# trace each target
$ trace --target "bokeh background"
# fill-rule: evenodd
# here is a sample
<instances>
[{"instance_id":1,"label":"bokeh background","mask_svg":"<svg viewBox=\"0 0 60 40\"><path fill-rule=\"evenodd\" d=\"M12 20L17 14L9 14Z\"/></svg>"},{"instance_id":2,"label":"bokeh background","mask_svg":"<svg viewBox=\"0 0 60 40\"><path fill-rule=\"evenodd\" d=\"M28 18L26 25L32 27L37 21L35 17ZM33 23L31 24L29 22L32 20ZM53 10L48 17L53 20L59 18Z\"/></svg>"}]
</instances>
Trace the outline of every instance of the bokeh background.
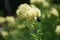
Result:
<instances>
[{"instance_id":1,"label":"bokeh background","mask_svg":"<svg viewBox=\"0 0 60 40\"><path fill-rule=\"evenodd\" d=\"M13 17L16 17L16 11L18 6L21 4L23 4L23 3L27 3L27 4L33 4L41 10L41 17L39 19L41 19L41 21L38 21L38 22L34 22L31 24L27 22L21 21L20 20L16 21L16 25L13 26L13 25L6 25L7 23L6 22L5 23L0 24L0 31L1 29L4 29L4 31L2 32L2 34L0 33L0 40L60 40L60 30L59 29L60 29L60 0L45 0L47 3L45 4L45 2L42 3L42 2L30 2L30 0L0 0L0 15L1 17L13 16ZM21 27L24 27L24 25L22 25L22 24L25 24L26 26L25 28L21 28L19 29L19 28L17 28L18 25L20 25ZM5 37L4 35L2 35L3 33L6 33L6 34L8 33L8 36ZM30 33L34 33L31 36ZM57 27L59 27L59 29ZM37 30L39 31L37 32ZM58 30L57 32L56 30ZM12 18L12 19L14 19ZM9 26L7 27L7 26ZM17 26L15 27L15 26ZM15 33L17 33L15 34ZM34 0L33 0L34 1ZM46 4L47 4L47 5ZM10 18L10 17L9 17ZM1 18L0 19L1 19ZM11 24L11 23L10 23ZM21 24L21 25L20 25ZM33 28L32 28L33 27ZM36 36L37 35L37 36Z\"/></svg>"}]
</instances>

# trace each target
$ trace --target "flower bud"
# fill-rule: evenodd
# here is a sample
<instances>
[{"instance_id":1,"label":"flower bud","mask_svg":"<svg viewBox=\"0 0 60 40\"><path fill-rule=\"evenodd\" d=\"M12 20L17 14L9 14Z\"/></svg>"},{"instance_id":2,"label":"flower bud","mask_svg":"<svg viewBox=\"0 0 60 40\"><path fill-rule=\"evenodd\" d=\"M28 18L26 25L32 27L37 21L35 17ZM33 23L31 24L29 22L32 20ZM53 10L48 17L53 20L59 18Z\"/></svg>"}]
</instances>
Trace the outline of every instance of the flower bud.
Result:
<instances>
[{"instance_id":1,"label":"flower bud","mask_svg":"<svg viewBox=\"0 0 60 40\"><path fill-rule=\"evenodd\" d=\"M57 12L56 8L52 8L50 11L51 14L58 17L59 15L58 10Z\"/></svg>"},{"instance_id":2,"label":"flower bud","mask_svg":"<svg viewBox=\"0 0 60 40\"><path fill-rule=\"evenodd\" d=\"M48 1L44 0L30 0L30 4L31 3L35 5L40 5L42 6L43 5L43 7L49 7L49 5L50 5ZM42 4L42 5L41 5L41 4Z\"/></svg>"}]
</instances>

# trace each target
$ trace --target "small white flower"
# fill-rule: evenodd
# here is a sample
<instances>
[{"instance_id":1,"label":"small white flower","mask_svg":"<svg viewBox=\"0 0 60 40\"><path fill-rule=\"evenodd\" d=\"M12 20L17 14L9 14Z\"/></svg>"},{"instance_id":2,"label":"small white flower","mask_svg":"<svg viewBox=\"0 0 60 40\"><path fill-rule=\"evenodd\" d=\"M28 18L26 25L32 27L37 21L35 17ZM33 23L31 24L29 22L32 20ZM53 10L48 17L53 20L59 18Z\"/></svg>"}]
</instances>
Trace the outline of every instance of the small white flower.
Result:
<instances>
[{"instance_id":1,"label":"small white flower","mask_svg":"<svg viewBox=\"0 0 60 40\"><path fill-rule=\"evenodd\" d=\"M57 12L56 8L52 8L50 11L51 14L58 17L59 15L58 10Z\"/></svg>"},{"instance_id":2,"label":"small white flower","mask_svg":"<svg viewBox=\"0 0 60 40\"><path fill-rule=\"evenodd\" d=\"M8 16L7 15L6 20L10 22L14 22L15 21L14 17L10 16Z\"/></svg>"},{"instance_id":3,"label":"small white flower","mask_svg":"<svg viewBox=\"0 0 60 40\"><path fill-rule=\"evenodd\" d=\"M17 15L21 21L22 20L24 19L29 20L36 19L36 18L41 16L41 12L38 8L33 5L23 4L21 4L18 8L17 12L16 10Z\"/></svg>"},{"instance_id":4,"label":"small white flower","mask_svg":"<svg viewBox=\"0 0 60 40\"><path fill-rule=\"evenodd\" d=\"M55 31L58 36L60 33L60 25L57 25Z\"/></svg>"},{"instance_id":5,"label":"small white flower","mask_svg":"<svg viewBox=\"0 0 60 40\"><path fill-rule=\"evenodd\" d=\"M7 16L6 19L6 21L9 23L7 24L11 26L15 24L15 20L14 17L10 16Z\"/></svg>"},{"instance_id":6,"label":"small white flower","mask_svg":"<svg viewBox=\"0 0 60 40\"><path fill-rule=\"evenodd\" d=\"M6 21L4 17L0 17L0 23L2 23Z\"/></svg>"},{"instance_id":7,"label":"small white flower","mask_svg":"<svg viewBox=\"0 0 60 40\"><path fill-rule=\"evenodd\" d=\"M7 31L1 31L1 35L4 37L7 37L9 35Z\"/></svg>"}]
</instances>

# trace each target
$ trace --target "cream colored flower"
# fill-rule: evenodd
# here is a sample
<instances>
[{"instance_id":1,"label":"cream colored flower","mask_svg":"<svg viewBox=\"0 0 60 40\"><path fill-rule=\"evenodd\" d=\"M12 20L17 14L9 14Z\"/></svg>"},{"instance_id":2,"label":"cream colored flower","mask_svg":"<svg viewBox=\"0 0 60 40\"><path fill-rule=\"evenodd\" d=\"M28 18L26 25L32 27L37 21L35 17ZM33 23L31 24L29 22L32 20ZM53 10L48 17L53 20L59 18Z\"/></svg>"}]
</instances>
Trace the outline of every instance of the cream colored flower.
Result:
<instances>
[{"instance_id":1,"label":"cream colored flower","mask_svg":"<svg viewBox=\"0 0 60 40\"><path fill-rule=\"evenodd\" d=\"M6 21L4 17L0 17L0 23L2 23Z\"/></svg>"},{"instance_id":2,"label":"cream colored flower","mask_svg":"<svg viewBox=\"0 0 60 40\"><path fill-rule=\"evenodd\" d=\"M11 26L15 24L15 20L14 17L10 16L7 16L6 19L6 21L9 23L7 24Z\"/></svg>"},{"instance_id":3,"label":"cream colored flower","mask_svg":"<svg viewBox=\"0 0 60 40\"><path fill-rule=\"evenodd\" d=\"M34 4L38 4L36 5L41 4L44 6L42 7L49 7L49 5L50 5L48 1L44 0L30 0L30 3Z\"/></svg>"},{"instance_id":4,"label":"cream colored flower","mask_svg":"<svg viewBox=\"0 0 60 40\"><path fill-rule=\"evenodd\" d=\"M10 22L14 22L15 21L14 17L10 16L8 16L7 15L6 20Z\"/></svg>"},{"instance_id":5,"label":"cream colored flower","mask_svg":"<svg viewBox=\"0 0 60 40\"><path fill-rule=\"evenodd\" d=\"M8 36L9 35L7 31L1 31L1 34L4 38Z\"/></svg>"},{"instance_id":6,"label":"cream colored flower","mask_svg":"<svg viewBox=\"0 0 60 40\"><path fill-rule=\"evenodd\" d=\"M20 19L20 20L24 19L29 20L36 19L36 18L41 16L41 11L36 7L32 5L25 4L21 4L18 8L17 12L16 10L17 15Z\"/></svg>"},{"instance_id":7,"label":"cream colored flower","mask_svg":"<svg viewBox=\"0 0 60 40\"><path fill-rule=\"evenodd\" d=\"M51 14L58 17L59 15L58 10L57 12L56 8L52 8L50 11Z\"/></svg>"},{"instance_id":8,"label":"cream colored flower","mask_svg":"<svg viewBox=\"0 0 60 40\"><path fill-rule=\"evenodd\" d=\"M58 36L60 33L60 25L57 25L55 31Z\"/></svg>"}]
</instances>

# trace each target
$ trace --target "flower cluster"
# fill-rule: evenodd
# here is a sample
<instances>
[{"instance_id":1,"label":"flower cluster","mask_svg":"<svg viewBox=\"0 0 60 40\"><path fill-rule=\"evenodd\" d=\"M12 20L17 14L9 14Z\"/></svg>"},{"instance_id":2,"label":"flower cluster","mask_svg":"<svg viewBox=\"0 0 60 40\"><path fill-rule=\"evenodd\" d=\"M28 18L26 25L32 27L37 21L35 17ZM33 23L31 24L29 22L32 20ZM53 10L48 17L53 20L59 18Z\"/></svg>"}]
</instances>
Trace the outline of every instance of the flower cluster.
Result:
<instances>
[{"instance_id":1,"label":"flower cluster","mask_svg":"<svg viewBox=\"0 0 60 40\"><path fill-rule=\"evenodd\" d=\"M8 16L5 18L8 23L9 26L11 26L15 25L15 18L11 16Z\"/></svg>"},{"instance_id":2,"label":"flower cluster","mask_svg":"<svg viewBox=\"0 0 60 40\"><path fill-rule=\"evenodd\" d=\"M36 18L41 16L41 12L36 6L32 5L25 4L21 4L18 8L16 12L19 19L21 20L25 19L27 20L31 20L34 19L32 20L38 19Z\"/></svg>"},{"instance_id":3,"label":"flower cluster","mask_svg":"<svg viewBox=\"0 0 60 40\"><path fill-rule=\"evenodd\" d=\"M3 25L4 23L8 25L8 26L12 26L15 25L15 18L11 16L6 16L8 17L0 17L0 24Z\"/></svg>"}]
</instances>

